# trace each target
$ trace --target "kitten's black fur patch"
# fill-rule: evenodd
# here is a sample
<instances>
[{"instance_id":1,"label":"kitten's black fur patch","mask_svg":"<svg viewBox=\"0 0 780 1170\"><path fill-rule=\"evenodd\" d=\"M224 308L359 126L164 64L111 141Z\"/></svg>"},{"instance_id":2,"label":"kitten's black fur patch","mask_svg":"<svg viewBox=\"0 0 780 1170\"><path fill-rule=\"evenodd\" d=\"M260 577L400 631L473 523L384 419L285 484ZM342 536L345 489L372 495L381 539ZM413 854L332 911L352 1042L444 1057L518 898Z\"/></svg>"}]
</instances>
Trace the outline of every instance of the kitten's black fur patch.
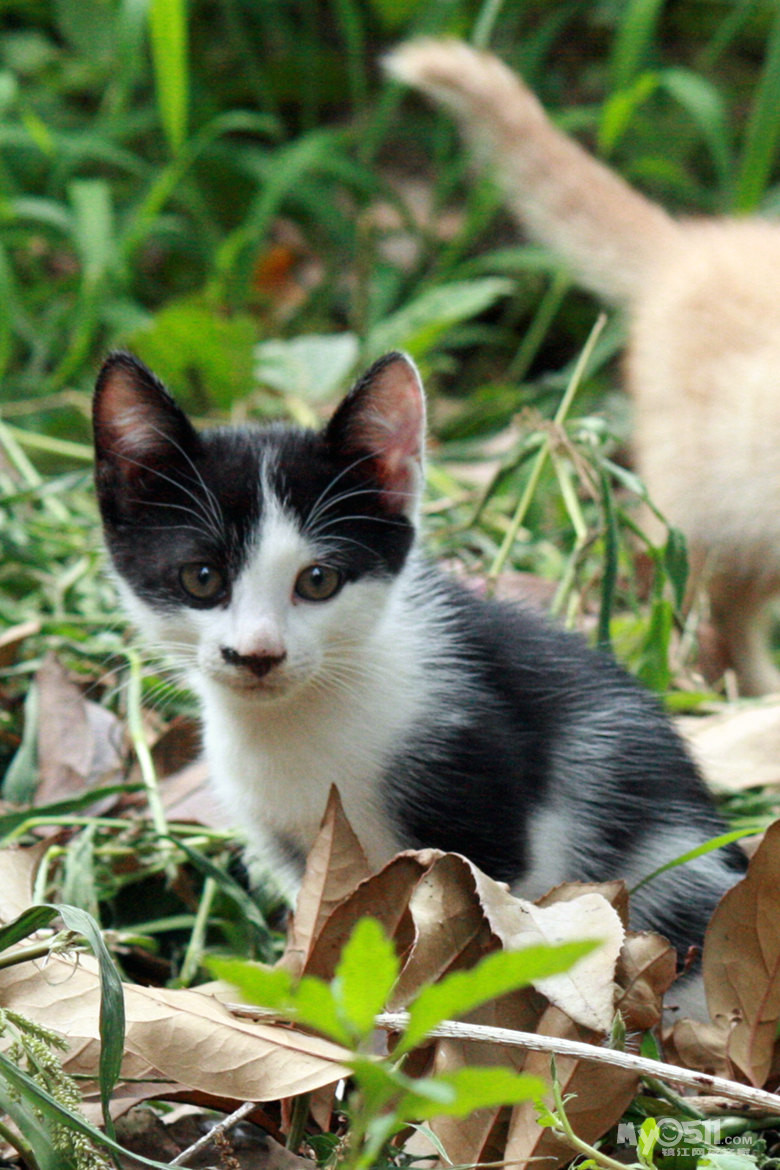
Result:
<instances>
[{"instance_id":1,"label":"kitten's black fur patch","mask_svg":"<svg viewBox=\"0 0 780 1170\"><path fill-rule=\"evenodd\" d=\"M483 599L429 567L420 583L427 594L444 594L452 630L473 688L470 700L457 695L451 720L433 728L421 721L399 748L382 786L386 806L408 844L464 853L489 876L512 883L525 871L529 861L529 817L542 807L560 801L576 837L576 861L560 880L606 881L620 873L631 851L663 844L664 832L684 828L700 842L725 832L698 772L657 700L606 654L590 649L580 637L550 626L535 613L504 603ZM634 916L635 927L661 930L683 955L691 943L701 944L703 927L727 884L746 869L745 854L732 844L718 852L725 865L724 884L688 901L654 908L653 916Z\"/></svg>"}]
</instances>

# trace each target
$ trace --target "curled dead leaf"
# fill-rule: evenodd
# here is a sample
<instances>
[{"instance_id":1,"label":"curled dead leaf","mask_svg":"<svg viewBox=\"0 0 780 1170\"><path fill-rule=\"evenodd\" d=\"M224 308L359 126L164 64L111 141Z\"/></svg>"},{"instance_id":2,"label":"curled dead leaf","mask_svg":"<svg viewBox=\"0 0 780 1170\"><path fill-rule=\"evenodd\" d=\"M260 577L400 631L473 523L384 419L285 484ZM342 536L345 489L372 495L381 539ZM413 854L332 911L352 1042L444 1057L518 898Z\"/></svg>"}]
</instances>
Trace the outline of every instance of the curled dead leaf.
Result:
<instances>
[{"instance_id":1,"label":"curled dead leaf","mask_svg":"<svg viewBox=\"0 0 780 1170\"><path fill-rule=\"evenodd\" d=\"M730 1059L756 1087L765 1084L773 1064L780 1012L780 828L778 820L769 829L750 863L746 877L727 892L716 909L705 936L703 952L703 973L708 1005L713 1021L728 1030L727 1052Z\"/></svg>"},{"instance_id":2,"label":"curled dead leaf","mask_svg":"<svg viewBox=\"0 0 780 1170\"><path fill-rule=\"evenodd\" d=\"M122 756L122 734L120 722L111 712L86 698L54 655L49 654L36 675L39 698L38 747L39 781L35 801L40 804L62 799L87 787L115 782L121 774Z\"/></svg>"}]
</instances>

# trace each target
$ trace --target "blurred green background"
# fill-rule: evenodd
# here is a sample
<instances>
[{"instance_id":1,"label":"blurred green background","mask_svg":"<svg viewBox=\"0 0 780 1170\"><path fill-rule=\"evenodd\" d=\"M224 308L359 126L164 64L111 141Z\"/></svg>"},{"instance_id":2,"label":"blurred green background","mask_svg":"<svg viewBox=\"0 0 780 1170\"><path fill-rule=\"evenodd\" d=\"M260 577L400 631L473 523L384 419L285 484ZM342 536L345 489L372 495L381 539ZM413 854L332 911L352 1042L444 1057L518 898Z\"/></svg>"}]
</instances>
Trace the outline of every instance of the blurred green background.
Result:
<instances>
[{"instance_id":1,"label":"blurred green background","mask_svg":"<svg viewBox=\"0 0 780 1170\"><path fill-rule=\"evenodd\" d=\"M507 570L525 570L555 582L555 612L608 640L647 682L665 692L678 677L670 656L684 571L680 541L649 548L652 582L635 573L633 501L641 491L629 467L630 412L620 389L621 320L610 317L594 348L569 416L563 448L548 428L598 314L592 298L572 287L552 256L522 240L488 176L476 177L449 121L382 76L381 54L406 37L451 34L494 49L523 74L558 122L653 197L678 213L775 212L778 201L776 150L780 113L780 9L769 0L439 0L4 0L0 13L0 620L10 648L0 648L0 764L16 757L24 734L24 698L45 651L55 649L105 704L123 704L122 691L100 681L128 652L112 587L103 570L90 477L89 398L100 359L111 347L128 347L156 368L185 406L202 418L319 420L364 364L388 348L403 346L420 362L432 401L432 454L427 524L434 549L496 579ZM524 496L533 462L550 452L531 499Z\"/></svg>"}]
</instances>

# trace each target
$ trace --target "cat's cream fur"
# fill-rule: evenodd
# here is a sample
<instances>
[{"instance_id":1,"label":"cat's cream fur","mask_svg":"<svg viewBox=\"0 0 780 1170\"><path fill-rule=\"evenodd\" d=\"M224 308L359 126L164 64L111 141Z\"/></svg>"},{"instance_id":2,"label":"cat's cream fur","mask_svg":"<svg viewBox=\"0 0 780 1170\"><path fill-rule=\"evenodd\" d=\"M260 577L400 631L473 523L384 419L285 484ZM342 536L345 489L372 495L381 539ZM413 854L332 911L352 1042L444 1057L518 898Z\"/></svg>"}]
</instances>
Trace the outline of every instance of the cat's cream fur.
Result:
<instances>
[{"instance_id":1,"label":"cat's cream fur","mask_svg":"<svg viewBox=\"0 0 780 1170\"><path fill-rule=\"evenodd\" d=\"M708 588L713 620L726 662L734 667L742 695L780 690L780 677L769 652L770 603L780 592L780 225L754 218L675 220L554 127L535 97L499 59L454 41L421 40L401 46L387 62L394 75L430 96L454 113L470 144L493 164L505 189L508 204L530 236L553 249L571 268L578 280L600 297L627 310L630 329L625 371L635 407L634 441L638 468L655 503L688 538L694 580Z\"/></svg>"}]
</instances>

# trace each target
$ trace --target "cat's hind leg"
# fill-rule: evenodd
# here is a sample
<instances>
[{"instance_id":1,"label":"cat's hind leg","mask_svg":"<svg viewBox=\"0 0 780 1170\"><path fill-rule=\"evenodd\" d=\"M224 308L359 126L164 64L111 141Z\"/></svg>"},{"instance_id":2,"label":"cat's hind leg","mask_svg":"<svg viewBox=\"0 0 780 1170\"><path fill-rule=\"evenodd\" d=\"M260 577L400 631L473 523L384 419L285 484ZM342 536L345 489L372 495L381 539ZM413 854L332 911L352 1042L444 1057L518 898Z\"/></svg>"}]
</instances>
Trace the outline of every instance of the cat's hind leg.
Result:
<instances>
[{"instance_id":1,"label":"cat's hind leg","mask_svg":"<svg viewBox=\"0 0 780 1170\"><path fill-rule=\"evenodd\" d=\"M707 584L710 601L711 616L719 651L726 663L735 670L740 695L745 697L780 692L780 672L771 654L771 639L775 616L772 604L780 594L780 582L767 579L749 581L739 576L717 574L711 577Z\"/></svg>"}]
</instances>

